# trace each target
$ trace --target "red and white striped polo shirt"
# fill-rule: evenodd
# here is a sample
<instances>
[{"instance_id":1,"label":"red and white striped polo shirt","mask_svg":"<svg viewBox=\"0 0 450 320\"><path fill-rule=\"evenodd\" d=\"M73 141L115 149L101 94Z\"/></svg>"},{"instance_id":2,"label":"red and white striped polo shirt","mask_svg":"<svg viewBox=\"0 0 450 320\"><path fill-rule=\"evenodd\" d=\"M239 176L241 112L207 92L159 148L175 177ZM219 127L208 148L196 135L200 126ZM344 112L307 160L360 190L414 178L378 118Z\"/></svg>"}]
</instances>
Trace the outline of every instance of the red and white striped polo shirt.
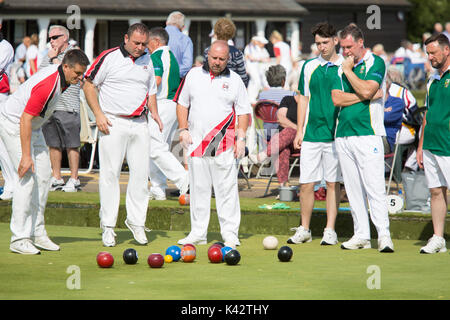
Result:
<instances>
[{"instance_id":1,"label":"red and white striped polo shirt","mask_svg":"<svg viewBox=\"0 0 450 320\"><path fill-rule=\"evenodd\" d=\"M129 55L123 45L104 51L98 56L85 75L85 78L90 79L95 86L99 89L99 103L103 112L119 116L130 117L138 116L147 111L148 96L157 93L157 90L153 66L150 55L147 53L136 59Z\"/></svg>"},{"instance_id":2,"label":"red and white striped polo shirt","mask_svg":"<svg viewBox=\"0 0 450 320\"><path fill-rule=\"evenodd\" d=\"M188 155L197 157L208 156L216 156L233 147L235 143L235 124L238 115L251 114L252 110L244 83L238 74L227 68L218 76L214 77L210 72L206 61L203 67L192 68L188 73L182 82L174 99L174 101L184 107L189 108L189 118L188 116L189 130L193 143L188 150Z\"/></svg>"},{"instance_id":3,"label":"red and white striped polo shirt","mask_svg":"<svg viewBox=\"0 0 450 320\"><path fill-rule=\"evenodd\" d=\"M14 59L14 50L9 42L1 38L0 34L0 94L6 95L10 92L9 79L8 80L11 64Z\"/></svg>"},{"instance_id":4,"label":"red and white striped polo shirt","mask_svg":"<svg viewBox=\"0 0 450 320\"><path fill-rule=\"evenodd\" d=\"M9 96L7 100L0 105L0 113L12 122L18 124L23 113L24 112L34 116L32 123L32 130L39 129L52 114L63 91L68 88L61 65L52 65L40 70L20 86L13 94Z\"/></svg>"}]
</instances>

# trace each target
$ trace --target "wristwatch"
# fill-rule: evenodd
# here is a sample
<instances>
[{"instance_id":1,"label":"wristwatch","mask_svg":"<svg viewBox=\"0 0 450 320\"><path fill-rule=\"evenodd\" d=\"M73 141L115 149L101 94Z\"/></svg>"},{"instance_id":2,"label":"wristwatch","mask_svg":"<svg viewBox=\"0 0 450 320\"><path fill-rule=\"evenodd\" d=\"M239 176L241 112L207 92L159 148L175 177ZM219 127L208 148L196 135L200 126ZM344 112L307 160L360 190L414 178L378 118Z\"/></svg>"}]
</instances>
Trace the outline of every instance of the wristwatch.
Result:
<instances>
[{"instance_id":1,"label":"wristwatch","mask_svg":"<svg viewBox=\"0 0 450 320\"><path fill-rule=\"evenodd\" d=\"M55 56L50 58L50 62L53 62L53 60L58 58L58 56Z\"/></svg>"},{"instance_id":2,"label":"wristwatch","mask_svg":"<svg viewBox=\"0 0 450 320\"><path fill-rule=\"evenodd\" d=\"M240 141L246 141L246 138L244 137L238 137L237 140Z\"/></svg>"}]
</instances>

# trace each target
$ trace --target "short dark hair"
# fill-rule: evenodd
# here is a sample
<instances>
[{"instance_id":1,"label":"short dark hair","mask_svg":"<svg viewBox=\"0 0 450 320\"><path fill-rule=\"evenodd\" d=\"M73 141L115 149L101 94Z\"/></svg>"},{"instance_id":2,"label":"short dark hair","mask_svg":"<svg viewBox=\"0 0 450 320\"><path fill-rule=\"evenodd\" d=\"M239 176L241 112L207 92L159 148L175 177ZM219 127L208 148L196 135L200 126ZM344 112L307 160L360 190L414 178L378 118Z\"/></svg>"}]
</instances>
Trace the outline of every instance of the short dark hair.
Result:
<instances>
[{"instance_id":1,"label":"short dark hair","mask_svg":"<svg viewBox=\"0 0 450 320\"><path fill-rule=\"evenodd\" d=\"M355 42L361 39L364 40L364 36L362 30L353 23L351 23L339 32L339 37L342 39L344 39L351 35Z\"/></svg>"},{"instance_id":2,"label":"short dark hair","mask_svg":"<svg viewBox=\"0 0 450 320\"><path fill-rule=\"evenodd\" d=\"M446 36L442 33L438 34L437 34L430 37L425 41L425 45L427 45L433 42L437 41L441 47L449 46L450 48L450 42L447 36Z\"/></svg>"},{"instance_id":3,"label":"short dark hair","mask_svg":"<svg viewBox=\"0 0 450 320\"><path fill-rule=\"evenodd\" d=\"M283 86L286 80L286 71L284 67L280 65L273 65L269 67L269 68L265 73L267 81L270 87L278 87Z\"/></svg>"},{"instance_id":4,"label":"short dark hair","mask_svg":"<svg viewBox=\"0 0 450 320\"><path fill-rule=\"evenodd\" d=\"M146 35L148 38L149 33L149 29L148 28L145 24L141 23L135 23L129 27L127 33L129 39L135 31L136 32Z\"/></svg>"},{"instance_id":5,"label":"short dark hair","mask_svg":"<svg viewBox=\"0 0 450 320\"><path fill-rule=\"evenodd\" d=\"M161 39L159 40L165 44L168 44L169 40L169 35L167 31L164 28L160 27L154 27L149 30L149 38L153 38L155 37Z\"/></svg>"},{"instance_id":6,"label":"short dark hair","mask_svg":"<svg viewBox=\"0 0 450 320\"><path fill-rule=\"evenodd\" d=\"M70 66L70 67L74 67L77 63L78 64L82 66L88 66L90 63L89 59L83 51L79 49L70 49L64 56L62 62L62 64L66 64Z\"/></svg>"},{"instance_id":7,"label":"short dark hair","mask_svg":"<svg viewBox=\"0 0 450 320\"><path fill-rule=\"evenodd\" d=\"M314 37L317 35L324 38L330 38L335 37L337 36L337 32L336 28L332 25L326 22L322 22L317 24L312 28L311 32Z\"/></svg>"}]
</instances>

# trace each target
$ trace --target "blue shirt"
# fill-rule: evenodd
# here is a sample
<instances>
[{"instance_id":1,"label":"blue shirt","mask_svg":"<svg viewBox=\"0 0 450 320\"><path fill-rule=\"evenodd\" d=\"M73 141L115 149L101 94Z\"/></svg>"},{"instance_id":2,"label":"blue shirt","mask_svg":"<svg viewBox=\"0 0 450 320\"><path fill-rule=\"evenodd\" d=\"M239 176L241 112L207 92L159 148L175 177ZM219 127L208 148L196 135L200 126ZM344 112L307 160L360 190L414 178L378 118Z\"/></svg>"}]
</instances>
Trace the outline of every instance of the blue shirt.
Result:
<instances>
[{"instance_id":1,"label":"blue shirt","mask_svg":"<svg viewBox=\"0 0 450 320\"><path fill-rule=\"evenodd\" d=\"M183 78L192 67L193 63L193 44L191 39L180 31L177 27L171 25L167 25L165 29L169 35L169 41L168 45L170 49L174 55L179 65L180 73L180 78Z\"/></svg>"}]
</instances>

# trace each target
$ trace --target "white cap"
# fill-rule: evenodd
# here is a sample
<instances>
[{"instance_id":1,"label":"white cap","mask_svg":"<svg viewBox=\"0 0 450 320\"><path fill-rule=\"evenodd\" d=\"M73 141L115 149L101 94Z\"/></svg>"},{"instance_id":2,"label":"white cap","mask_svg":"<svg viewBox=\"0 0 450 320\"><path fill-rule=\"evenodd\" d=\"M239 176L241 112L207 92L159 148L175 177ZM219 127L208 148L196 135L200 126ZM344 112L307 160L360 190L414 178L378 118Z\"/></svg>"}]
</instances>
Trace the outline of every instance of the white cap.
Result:
<instances>
[{"instance_id":1,"label":"white cap","mask_svg":"<svg viewBox=\"0 0 450 320\"><path fill-rule=\"evenodd\" d=\"M263 36L255 36L251 39L259 42L261 42L263 44L268 44L268 40Z\"/></svg>"}]
</instances>

